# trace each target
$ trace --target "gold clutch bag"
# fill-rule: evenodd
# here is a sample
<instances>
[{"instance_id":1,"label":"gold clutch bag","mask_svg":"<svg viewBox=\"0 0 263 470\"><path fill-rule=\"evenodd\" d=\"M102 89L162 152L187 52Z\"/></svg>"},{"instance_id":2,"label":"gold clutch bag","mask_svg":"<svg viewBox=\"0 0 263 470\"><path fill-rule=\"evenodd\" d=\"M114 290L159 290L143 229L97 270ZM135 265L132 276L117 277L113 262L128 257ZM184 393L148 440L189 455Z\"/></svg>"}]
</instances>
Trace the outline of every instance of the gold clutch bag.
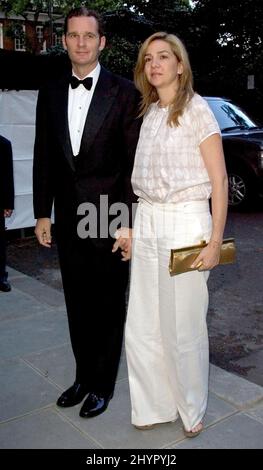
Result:
<instances>
[{"instance_id":1,"label":"gold clutch bag","mask_svg":"<svg viewBox=\"0 0 263 470\"><path fill-rule=\"evenodd\" d=\"M169 265L169 271L171 276L191 271L198 269L199 268L194 268L194 269L190 267L201 251L207 244L204 240L200 244L182 248L176 249L171 250ZM235 242L234 238L229 238L223 240L221 247L219 264L230 264L235 262L236 253L236 249Z\"/></svg>"}]
</instances>

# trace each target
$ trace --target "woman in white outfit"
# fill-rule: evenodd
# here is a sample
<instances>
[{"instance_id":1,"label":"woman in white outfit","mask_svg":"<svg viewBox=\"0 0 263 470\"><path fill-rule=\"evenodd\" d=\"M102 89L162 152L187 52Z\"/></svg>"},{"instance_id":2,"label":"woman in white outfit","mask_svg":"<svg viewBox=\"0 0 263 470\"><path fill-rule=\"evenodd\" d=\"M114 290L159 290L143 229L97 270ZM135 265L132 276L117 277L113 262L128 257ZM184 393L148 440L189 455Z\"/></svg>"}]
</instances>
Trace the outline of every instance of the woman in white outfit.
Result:
<instances>
[{"instance_id":1,"label":"woman in white outfit","mask_svg":"<svg viewBox=\"0 0 263 470\"><path fill-rule=\"evenodd\" d=\"M114 249L121 248L124 261L132 257L130 291L126 331L126 346L132 409L132 423L139 429L150 429L158 423L174 421L180 414L187 437L193 437L200 433L203 427L202 421L207 407L209 357L206 318L208 303L207 281L210 270L218 264L227 210L227 178L220 132L217 122L205 100L193 91L191 69L185 47L176 36L160 32L149 37L141 47L135 71L135 84L142 94L141 113L144 117L137 148L132 178L133 189L139 200L133 232L129 238L121 228ZM201 252L192 267L201 267L197 270L171 277L168 270L170 250L199 243L203 239L209 243ZM212 198L212 216L209 207L209 197Z\"/></svg>"}]
</instances>

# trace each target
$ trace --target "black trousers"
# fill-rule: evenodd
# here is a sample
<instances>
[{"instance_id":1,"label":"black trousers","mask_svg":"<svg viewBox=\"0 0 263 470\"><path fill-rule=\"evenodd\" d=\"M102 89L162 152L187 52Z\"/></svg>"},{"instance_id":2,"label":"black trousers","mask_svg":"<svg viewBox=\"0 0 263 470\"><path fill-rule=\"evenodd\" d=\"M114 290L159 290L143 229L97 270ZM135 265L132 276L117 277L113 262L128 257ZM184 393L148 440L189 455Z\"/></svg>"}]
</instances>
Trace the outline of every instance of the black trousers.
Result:
<instances>
[{"instance_id":1,"label":"black trousers","mask_svg":"<svg viewBox=\"0 0 263 470\"><path fill-rule=\"evenodd\" d=\"M0 211L0 281L6 278L6 243L5 224L5 218L2 211L1 213Z\"/></svg>"},{"instance_id":2,"label":"black trousers","mask_svg":"<svg viewBox=\"0 0 263 470\"><path fill-rule=\"evenodd\" d=\"M57 241L69 326L71 341L76 363L76 381L87 385L90 391L109 393L113 391L118 370L121 352L126 309L125 295L128 281L128 263L121 261L121 257L119 252L113 254L111 250L113 241L109 240L100 243L90 239L81 239L75 235L57 231Z\"/></svg>"}]
</instances>

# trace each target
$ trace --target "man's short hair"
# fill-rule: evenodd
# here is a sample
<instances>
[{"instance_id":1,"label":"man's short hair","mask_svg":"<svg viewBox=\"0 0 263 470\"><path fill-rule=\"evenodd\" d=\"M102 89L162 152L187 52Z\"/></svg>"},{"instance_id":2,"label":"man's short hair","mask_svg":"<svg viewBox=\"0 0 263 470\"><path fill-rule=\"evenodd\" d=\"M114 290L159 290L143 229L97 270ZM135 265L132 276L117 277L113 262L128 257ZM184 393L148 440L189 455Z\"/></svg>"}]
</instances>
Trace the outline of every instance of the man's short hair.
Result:
<instances>
[{"instance_id":1,"label":"man's short hair","mask_svg":"<svg viewBox=\"0 0 263 470\"><path fill-rule=\"evenodd\" d=\"M68 27L68 20L73 17L94 17L97 23L99 36L104 36L104 27L102 18L99 13L93 10L91 10L83 6L81 7L75 8L71 10L70 10L65 19L64 28L64 34L66 35Z\"/></svg>"}]
</instances>

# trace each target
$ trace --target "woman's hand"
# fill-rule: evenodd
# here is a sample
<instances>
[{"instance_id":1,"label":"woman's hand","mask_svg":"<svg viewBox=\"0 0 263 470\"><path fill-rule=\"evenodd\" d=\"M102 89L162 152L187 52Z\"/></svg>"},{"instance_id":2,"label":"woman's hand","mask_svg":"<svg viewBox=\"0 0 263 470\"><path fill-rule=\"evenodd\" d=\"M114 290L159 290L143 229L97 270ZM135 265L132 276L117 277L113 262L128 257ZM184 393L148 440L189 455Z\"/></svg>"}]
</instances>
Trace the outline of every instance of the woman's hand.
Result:
<instances>
[{"instance_id":1,"label":"woman's hand","mask_svg":"<svg viewBox=\"0 0 263 470\"><path fill-rule=\"evenodd\" d=\"M221 243L217 241L211 240L206 247L203 248L198 256L194 262L191 266L191 268L198 268L199 271L210 270L219 264L220 255Z\"/></svg>"},{"instance_id":2,"label":"woman's hand","mask_svg":"<svg viewBox=\"0 0 263 470\"><path fill-rule=\"evenodd\" d=\"M206 138L200 145L200 149L204 162L212 187L212 233L209 244L203 249L198 257L193 264L196 268L200 264L200 270L204 270L211 269L219 263L221 245L226 218L228 203L228 179L225 165L223 149L221 136L218 134L213 134Z\"/></svg>"},{"instance_id":3,"label":"woman's hand","mask_svg":"<svg viewBox=\"0 0 263 470\"><path fill-rule=\"evenodd\" d=\"M126 261L130 260L131 256L132 242L132 229L125 227L121 227L121 228L117 230L115 234L116 240L113 246L112 251L112 252L116 252L119 248L121 249L122 261Z\"/></svg>"}]
</instances>

